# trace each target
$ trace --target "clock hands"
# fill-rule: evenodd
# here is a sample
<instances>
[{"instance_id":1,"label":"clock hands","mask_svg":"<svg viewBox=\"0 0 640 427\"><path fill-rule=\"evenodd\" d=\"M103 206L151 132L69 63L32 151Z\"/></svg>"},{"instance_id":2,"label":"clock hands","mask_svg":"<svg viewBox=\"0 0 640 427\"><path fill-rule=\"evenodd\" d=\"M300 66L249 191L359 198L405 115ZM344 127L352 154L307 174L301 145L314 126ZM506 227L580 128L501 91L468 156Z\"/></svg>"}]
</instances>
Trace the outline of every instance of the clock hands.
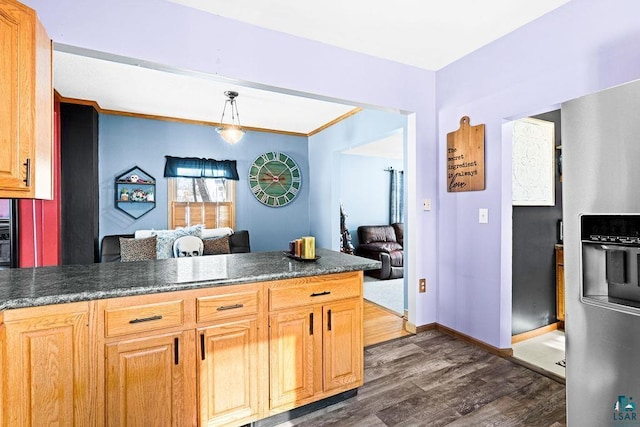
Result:
<instances>
[{"instance_id":1,"label":"clock hands","mask_svg":"<svg viewBox=\"0 0 640 427\"><path fill-rule=\"evenodd\" d=\"M265 174L271 177L273 181L279 181L282 177L284 173L288 171L287 169L282 170L280 173L274 173L266 164L262 167L267 171Z\"/></svg>"},{"instance_id":2,"label":"clock hands","mask_svg":"<svg viewBox=\"0 0 640 427\"><path fill-rule=\"evenodd\" d=\"M273 207L278 207L286 205L294 199L300 188L300 172L295 161L282 153L276 152L270 152L262 155L255 160L251 167L249 174L250 182L253 194L261 203Z\"/></svg>"},{"instance_id":3,"label":"clock hands","mask_svg":"<svg viewBox=\"0 0 640 427\"><path fill-rule=\"evenodd\" d=\"M261 178L262 181L271 181L276 182L280 181L281 174L277 176L275 176L269 173L265 173L264 176L270 177L268 178Z\"/></svg>"},{"instance_id":4,"label":"clock hands","mask_svg":"<svg viewBox=\"0 0 640 427\"><path fill-rule=\"evenodd\" d=\"M286 191L289 189L283 184L286 184L286 176L283 176L287 170L283 170L279 173L274 173L266 164L262 166L266 172L260 176L259 180L263 182L265 181L269 184L265 186L267 187L263 187L263 191L267 190L276 183L278 183L282 189L282 190Z\"/></svg>"},{"instance_id":5,"label":"clock hands","mask_svg":"<svg viewBox=\"0 0 640 427\"><path fill-rule=\"evenodd\" d=\"M265 191L270 188L270 187L276 183L278 183L284 191L288 189L282 184L282 182L274 180L270 180L269 184L265 187L263 187L263 191ZM268 179L267 181L269 181Z\"/></svg>"}]
</instances>

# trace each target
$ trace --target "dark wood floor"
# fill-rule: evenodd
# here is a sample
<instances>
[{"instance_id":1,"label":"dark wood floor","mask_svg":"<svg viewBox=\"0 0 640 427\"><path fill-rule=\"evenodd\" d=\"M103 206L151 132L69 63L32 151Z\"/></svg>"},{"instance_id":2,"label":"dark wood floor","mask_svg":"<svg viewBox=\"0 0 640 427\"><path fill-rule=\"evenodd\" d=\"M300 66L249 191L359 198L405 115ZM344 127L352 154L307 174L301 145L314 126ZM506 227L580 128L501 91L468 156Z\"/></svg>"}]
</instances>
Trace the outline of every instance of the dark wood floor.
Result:
<instances>
[{"instance_id":1,"label":"dark wood floor","mask_svg":"<svg viewBox=\"0 0 640 427\"><path fill-rule=\"evenodd\" d=\"M565 425L565 388L562 384L451 336L434 330L374 346L365 349L365 384L360 388L357 396L324 409L286 423L281 426L502 426L532 426L559 427Z\"/></svg>"}]
</instances>

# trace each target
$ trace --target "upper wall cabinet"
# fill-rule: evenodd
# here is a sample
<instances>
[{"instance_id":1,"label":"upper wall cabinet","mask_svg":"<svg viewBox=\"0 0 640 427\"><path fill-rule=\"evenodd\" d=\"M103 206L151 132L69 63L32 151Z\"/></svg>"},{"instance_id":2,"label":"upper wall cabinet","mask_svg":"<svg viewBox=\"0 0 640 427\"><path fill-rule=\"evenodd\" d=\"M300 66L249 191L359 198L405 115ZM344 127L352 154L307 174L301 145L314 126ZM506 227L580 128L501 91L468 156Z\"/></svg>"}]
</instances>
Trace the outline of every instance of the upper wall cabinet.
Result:
<instances>
[{"instance_id":1,"label":"upper wall cabinet","mask_svg":"<svg viewBox=\"0 0 640 427\"><path fill-rule=\"evenodd\" d=\"M0 198L26 198L53 199L53 102L52 79L52 43L34 10L13 0L0 0L0 181Z\"/></svg>"}]
</instances>

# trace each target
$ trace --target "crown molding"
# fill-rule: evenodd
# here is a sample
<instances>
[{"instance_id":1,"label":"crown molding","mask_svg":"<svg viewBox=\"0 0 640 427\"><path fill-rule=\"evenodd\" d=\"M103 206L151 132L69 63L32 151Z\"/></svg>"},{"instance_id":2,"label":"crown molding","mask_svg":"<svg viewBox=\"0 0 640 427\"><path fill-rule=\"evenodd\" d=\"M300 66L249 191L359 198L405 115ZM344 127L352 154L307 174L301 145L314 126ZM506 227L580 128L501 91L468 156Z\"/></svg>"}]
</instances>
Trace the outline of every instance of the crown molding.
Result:
<instances>
[{"instance_id":1,"label":"crown molding","mask_svg":"<svg viewBox=\"0 0 640 427\"><path fill-rule=\"evenodd\" d=\"M221 123L210 121L204 121L164 116L104 109L95 101L73 98L62 97L56 90L55 95L60 102L74 104L91 106L97 110L99 114L105 114L156 120L215 127L219 127ZM250 131L302 137L310 137L338 123L343 120L356 114L363 109L358 107L353 110L343 115L308 133L285 131L273 129L244 126L241 127L246 131Z\"/></svg>"}]
</instances>

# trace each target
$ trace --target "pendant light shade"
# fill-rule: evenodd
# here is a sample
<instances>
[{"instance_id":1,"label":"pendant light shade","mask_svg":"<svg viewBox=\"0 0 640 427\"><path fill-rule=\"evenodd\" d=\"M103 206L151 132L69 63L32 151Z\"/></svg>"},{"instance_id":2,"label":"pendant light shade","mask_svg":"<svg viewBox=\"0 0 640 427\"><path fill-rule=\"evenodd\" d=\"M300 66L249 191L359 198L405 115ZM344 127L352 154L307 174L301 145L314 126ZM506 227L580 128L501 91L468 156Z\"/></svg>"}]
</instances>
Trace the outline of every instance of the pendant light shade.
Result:
<instances>
[{"instance_id":1,"label":"pendant light shade","mask_svg":"<svg viewBox=\"0 0 640 427\"><path fill-rule=\"evenodd\" d=\"M226 100L219 126L216 130L226 142L234 144L240 141L246 132L241 127L235 98L239 95L238 92L232 91L225 91L224 93L228 99ZM226 112L227 106L230 106L231 114L231 123L225 124L224 121L224 117Z\"/></svg>"}]
</instances>

